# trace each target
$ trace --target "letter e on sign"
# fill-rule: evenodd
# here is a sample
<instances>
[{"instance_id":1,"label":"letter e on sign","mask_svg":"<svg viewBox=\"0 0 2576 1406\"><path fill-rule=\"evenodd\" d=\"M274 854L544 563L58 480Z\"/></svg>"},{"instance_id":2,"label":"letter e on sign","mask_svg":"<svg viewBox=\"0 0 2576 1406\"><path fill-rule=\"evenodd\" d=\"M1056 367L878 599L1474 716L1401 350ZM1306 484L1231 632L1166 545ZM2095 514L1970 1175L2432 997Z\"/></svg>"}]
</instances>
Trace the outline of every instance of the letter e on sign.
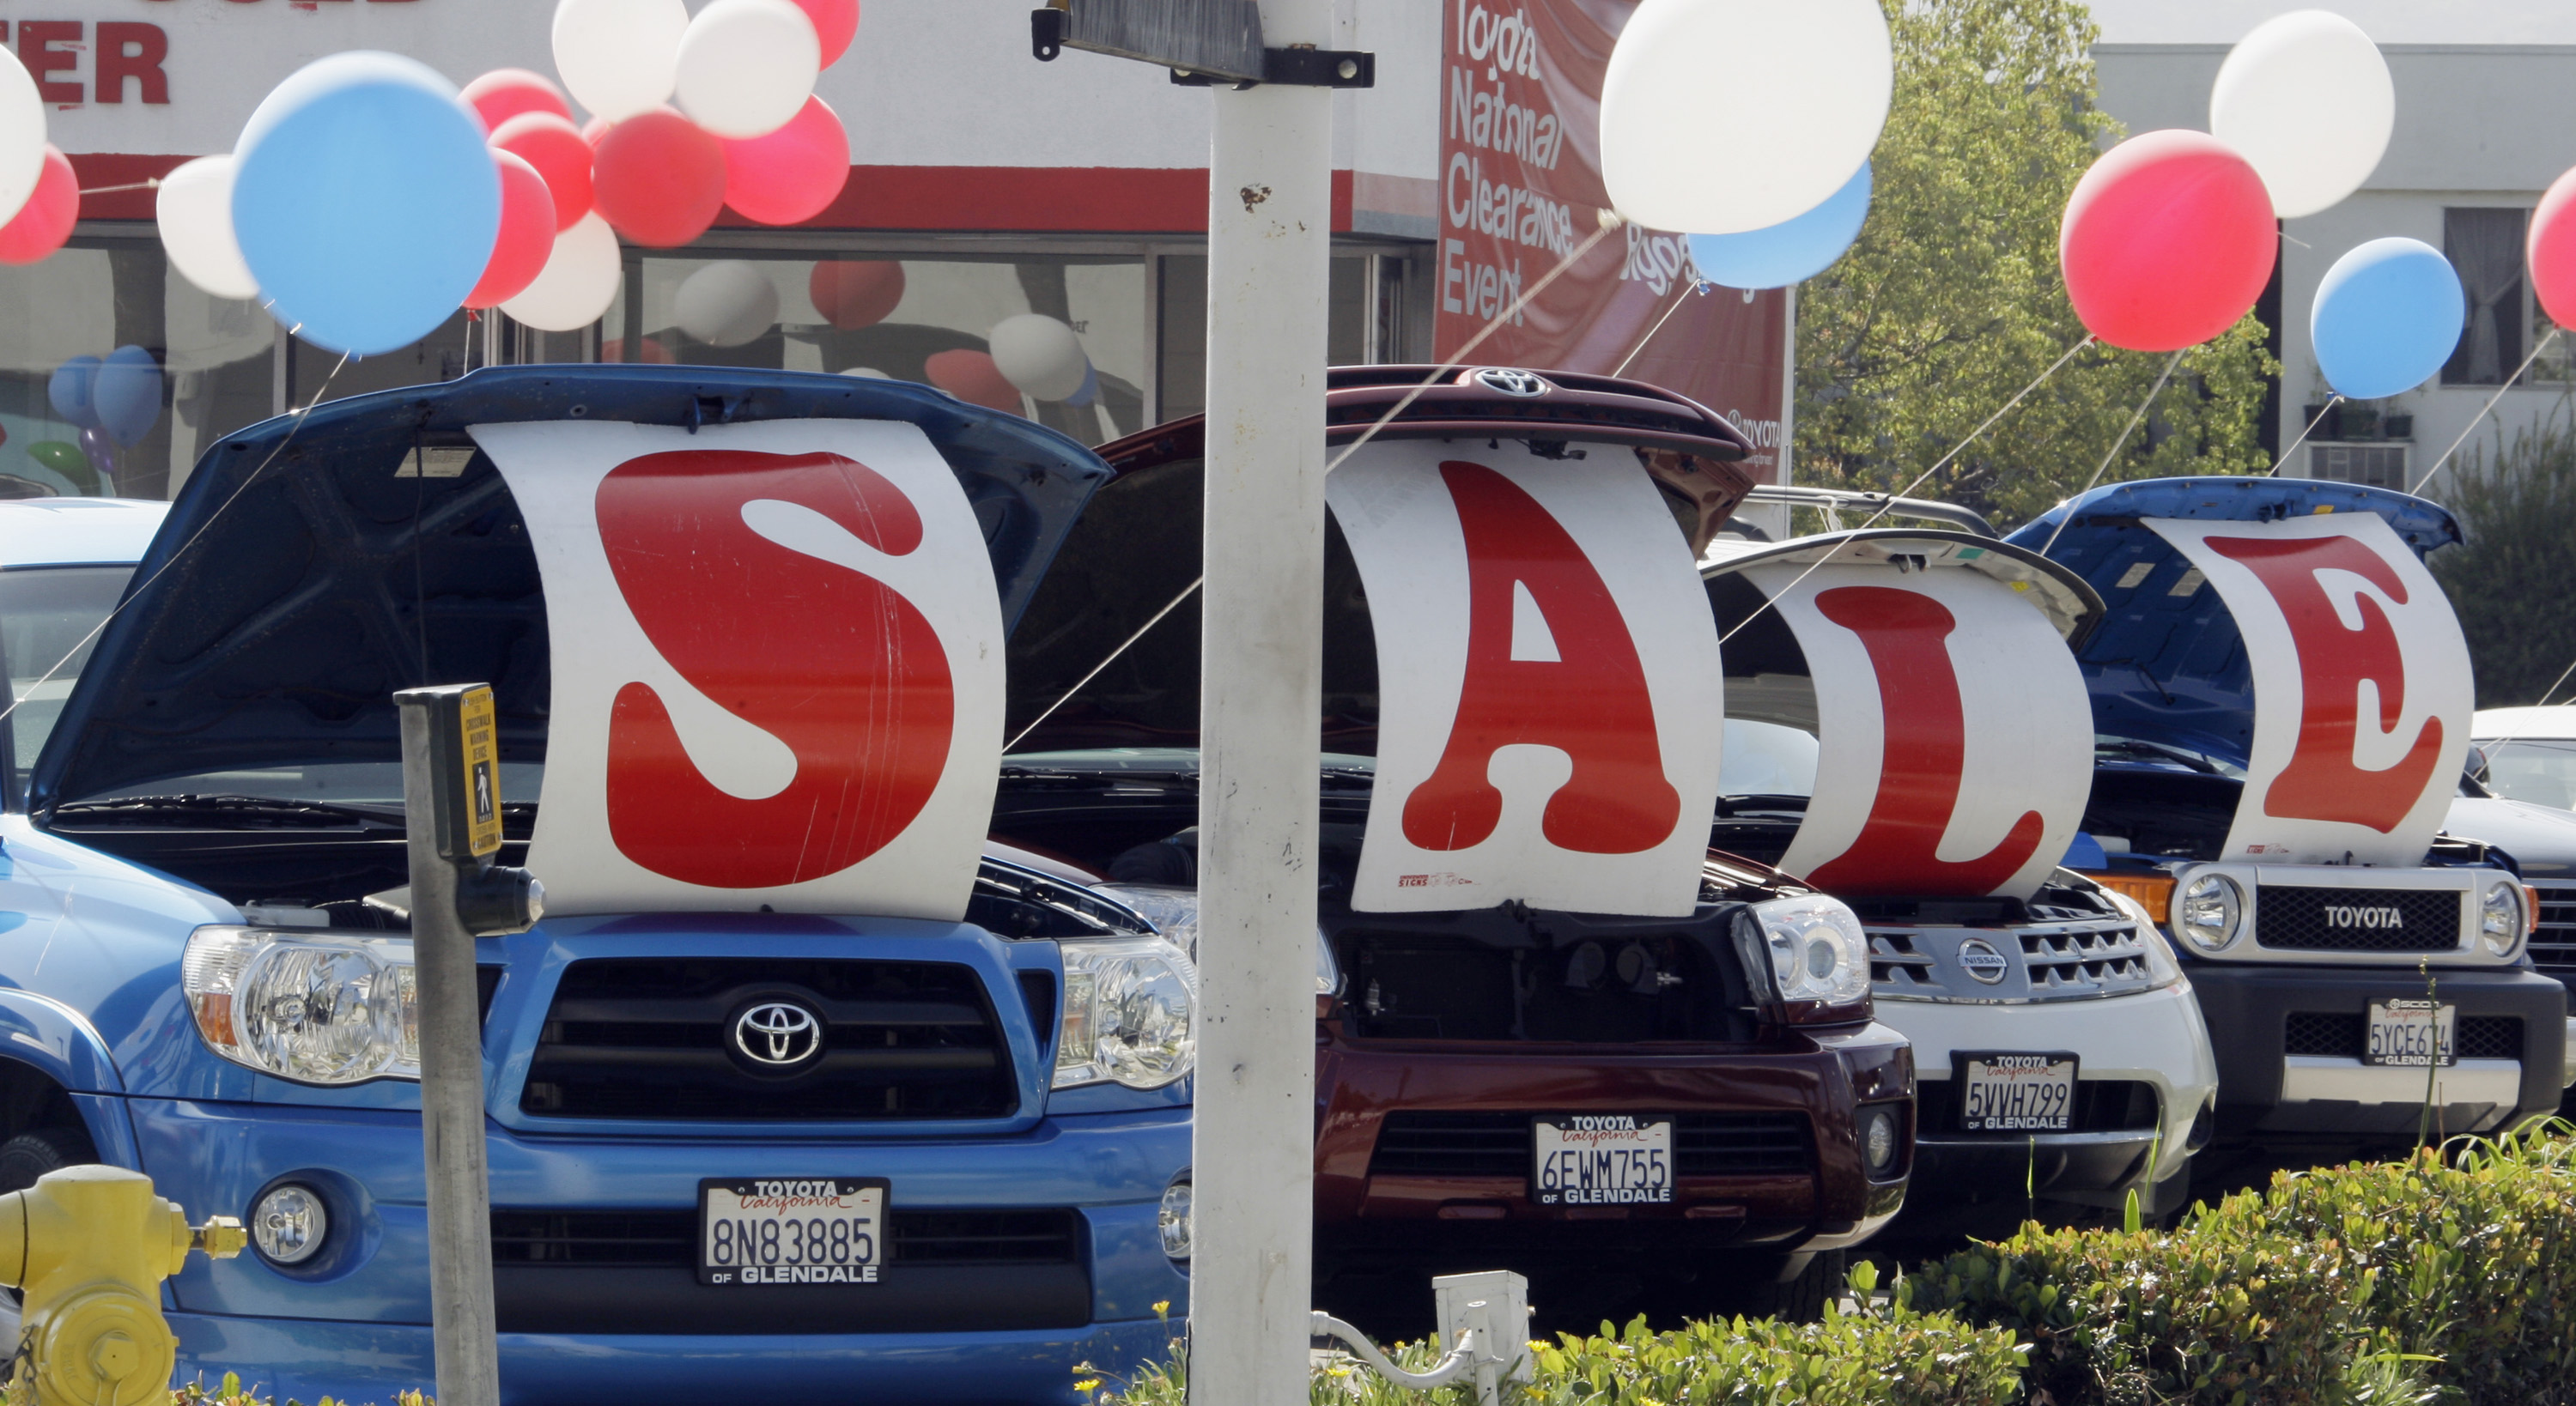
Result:
<instances>
[{"instance_id":1,"label":"letter e on sign","mask_svg":"<svg viewBox=\"0 0 2576 1406\"><path fill-rule=\"evenodd\" d=\"M1483 461L1456 457L1456 447L1403 442L1369 445L1332 473L1326 495L1362 578L1375 635L1379 691L1375 792L1353 902L1362 911L1435 911L1486 907L1507 900L1591 912L1675 916L1693 911L1715 798L1721 681L1714 626L1687 541L1631 450L1602 444L1562 460L1537 460L1512 447Z\"/></svg>"}]
</instances>

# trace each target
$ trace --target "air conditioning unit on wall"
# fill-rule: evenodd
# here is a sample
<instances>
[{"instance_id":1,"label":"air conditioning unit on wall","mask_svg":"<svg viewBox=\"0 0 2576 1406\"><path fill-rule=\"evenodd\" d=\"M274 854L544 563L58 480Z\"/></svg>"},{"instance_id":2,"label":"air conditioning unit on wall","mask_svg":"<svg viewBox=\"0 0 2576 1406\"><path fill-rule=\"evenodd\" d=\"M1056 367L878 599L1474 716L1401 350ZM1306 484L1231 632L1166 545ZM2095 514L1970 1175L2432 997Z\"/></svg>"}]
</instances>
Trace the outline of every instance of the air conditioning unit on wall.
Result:
<instances>
[{"instance_id":1,"label":"air conditioning unit on wall","mask_svg":"<svg viewBox=\"0 0 2576 1406\"><path fill-rule=\"evenodd\" d=\"M2313 479L2337 481L2406 491L2411 481L2411 443L2380 441L2374 442L2311 442L2307 447L2307 476Z\"/></svg>"}]
</instances>

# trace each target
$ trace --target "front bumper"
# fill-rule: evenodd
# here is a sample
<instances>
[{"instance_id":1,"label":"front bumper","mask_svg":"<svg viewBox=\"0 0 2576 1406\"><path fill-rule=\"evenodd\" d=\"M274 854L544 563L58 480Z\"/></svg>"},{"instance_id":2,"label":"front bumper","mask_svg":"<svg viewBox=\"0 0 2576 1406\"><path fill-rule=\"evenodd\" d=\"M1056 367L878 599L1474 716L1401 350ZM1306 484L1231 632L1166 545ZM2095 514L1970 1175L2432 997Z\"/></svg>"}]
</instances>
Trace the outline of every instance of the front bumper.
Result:
<instances>
[{"instance_id":1,"label":"front bumper","mask_svg":"<svg viewBox=\"0 0 2576 1406\"><path fill-rule=\"evenodd\" d=\"M1119 1372L1172 1337L1156 1310L1185 1315L1187 1280L1161 1252L1155 1221L1161 1192L1190 1159L1187 1108L1044 1118L1028 1133L952 1139L818 1139L785 1127L759 1141L545 1137L487 1127L495 1223L553 1216L673 1220L689 1235L702 1176L885 1176L893 1183L889 1211L940 1214L1061 1210L1072 1227L1061 1263L921 1266L911 1295L900 1294L901 1250L881 1286L729 1291L697 1285L684 1245L625 1263L545 1263L504 1255L494 1270L506 1401L630 1400L699 1384L717 1395L738 1394L743 1381L874 1399L1073 1401L1074 1366L1087 1360ZM319 1187L334 1211L334 1240L307 1266L276 1267L252 1252L224 1263L195 1259L169 1284L183 1380L238 1371L283 1398L377 1400L432 1385L426 1213L418 1118L408 1112L126 1099L143 1172L192 1214L247 1214L261 1189L286 1179ZM846 1303L799 1297L804 1292L851 1295Z\"/></svg>"},{"instance_id":2,"label":"front bumper","mask_svg":"<svg viewBox=\"0 0 2576 1406\"><path fill-rule=\"evenodd\" d=\"M1891 1106L1910 1135L1914 1064L1899 1033L1874 1025L1796 1032L1763 1046L1647 1053L1586 1047L1488 1049L1454 1044L1329 1041L1319 1048L1315 1220L1319 1278L1346 1267L1387 1266L1416 1271L1508 1268L1531 1274L1616 1253L1634 1270L1739 1251L1772 1254L1841 1248L1869 1238L1903 1205L1911 1163L1904 1152L1880 1179L1868 1176L1856 1131L1860 1106ZM1529 1153L1525 1132L1514 1150L1507 1132L1465 1172L1387 1167L1375 1157L1389 1121L1410 1113L1483 1115L1506 1121L1541 1112L1786 1117L1801 1120L1807 1135L1804 1165L1738 1173L1694 1175L1686 1157L1670 1205L1542 1208L1528 1196Z\"/></svg>"},{"instance_id":3,"label":"front bumper","mask_svg":"<svg viewBox=\"0 0 2576 1406\"><path fill-rule=\"evenodd\" d=\"M1881 1000L1877 1011L1914 1044L1925 1112L1917 1128L1917 1175L1906 1223L1964 1205L2007 1201L2018 1215L2029 1197L2116 1209L2132 1186L2147 1191L2184 1173L2194 1150L2194 1126L2218 1091L2218 1069L2191 985L2186 982L2139 994L2087 1000L1985 1005L1944 1001ZM2069 1052L2078 1056L2078 1080L2089 1086L2095 1126L2061 1133L1975 1133L1956 1130L1952 1090L1953 1052ZM2153 1105L2123 1117L2123 1106L2142 1103L2133 1095L2140 1084Z\"/></svg>"},{"instance_id":4,"label":"front bumper","mask_svg":"<svg viewBox=\"0 0 2576 1406\"><path fill-rule=\"evenodd\" d=\"M2519 1046L2466 1050L2453 1067L2434 1069L2368 1066L2358 1050L2328 1049L2316 1032L2358 1023L2372 1001L2425 998L2428 978L2413 970L2270 966L2201 961L2193 965L2190 978L2211 1038L2220 1077L2218 1139L2225 1143L2307 1140L2364 1144L2406 1142L2416 1137L2429 1096L2435 1129L2443 1134L2490 1133L2558 1106L2567 1056L2567 994L2562 984L2527 970L2438 970L2433 975L2437 998L2489 1033L2514 1027L2484 1022L2519 1022Z\"/></svg>"}]
</instances>

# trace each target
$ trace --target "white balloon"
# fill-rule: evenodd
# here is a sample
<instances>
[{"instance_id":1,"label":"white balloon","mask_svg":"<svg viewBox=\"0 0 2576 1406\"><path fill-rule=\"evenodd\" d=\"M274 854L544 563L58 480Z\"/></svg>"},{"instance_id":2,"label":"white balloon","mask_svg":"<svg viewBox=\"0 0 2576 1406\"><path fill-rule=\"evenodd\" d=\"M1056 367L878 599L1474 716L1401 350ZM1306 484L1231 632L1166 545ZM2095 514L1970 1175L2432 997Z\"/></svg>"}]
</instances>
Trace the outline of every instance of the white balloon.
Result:
<instances>
[{"instance_id":1,"label":"white balloon","mask_svg":"<svg viewBox=\"0 0 2576 1406\"><path fill-rule=\"evenodd\" d=\"M46 109L30 76L7 45L0 45L0 225L15 217L35 191L41 177L48 134Z\"/></svg>"},{"instance_id":2,"label":"white balloon","mask_svg":"<svg viewBox=\"0 0 2576 1406\"><path fill-rule=\"evenodd\" d=\"M693 339L718 347L741 346L759 338L778 321L781 300L775 283L757 266L749 261L729 260L709 264L686 277L674 295L673 312L675 323Z\"/></svg>"},{"instance_id":3,"label":"white balloon","mask_svg":"<svg viewBox=\"0 0 2576 1406\"><path fill-rule=\"evenodd\" d=\"M533 285L500 307L513 320L546 332L576 331L600 319L616 299L622 282L622 262L617 235L595 211L556 237L552 255Z\"/></svg>"},{"instance_id":4,"label":"white balloon","mask_svg":"<svg viewBox=\"0 0 2576 1406\"><path fill-rule=\"evenodd\" d=\"M1063 401L1083 388L1090 364L1079 338L1068 324L1044 314L1029 313L1006 318L992 329L988 337L988 350L1001 374L1023 392L1040 401Z\"/></svg>"},{"instance_id":5,"label":"white balloon","mask_svg":"<svg viewBox=\"0 0 2576 1406\"><path fill-rule=\"evenodd\" d=\"M2264 180L2278 217L2295 218L2322 211L2352 194L2375 170L2393 133L2395 98L2392 77L2375 43L2352 21L2324 10L2285 13L2256 27L2232 49L2215 80L2210 107L2211 133L2243 155Z\"/></svg>"},{"instance_id":6,"label":"white balloon","mask_svg":"<svg viewBox=\"0 0 2576 1406\"><path fill-rule=\"evenodd\" d=\"M673 93L680 42L690 23L683 0L558 0L552 27L552 49L558 75L569 94L593 115L618 122L659 106Z\"/></svg>"},{"instance_id":7,"label":"white balloon","mask_svg":"<svg viewBox=\"0 0 2576 1406\"><path fill-rule=\"evenodd\" d=\"M1605 74L1600 110L1600 161L1609 196L1620 215L1654 229L1693 234L1731 234L1772 227L1804 214L1838 192L1871 154L1889 112L1893 77L1892 43L1878 0L1642 0L1617 41Z\"/></svg>"},{"instance_id":8,"label":"white balloon","mask_svg":"<svg viewBox=\"0 0 2576 1406\"><path fill-rule=\"evenodd\" d=\"M191 284L214 297L239 300L256 299L260 290L235 237L232 214L235 157L225 154L192 159L161 178L156 198L156 216L160 238L172 263Z\"/></svg>"},{"instance_id":9,"label":"white balloon","mask_svg":"<svg viewBox=\"0 0 2576 1406\"><path fill-rule=\"evenodd\" d=\"M676 102L682 111L716 136L739 140L770 134L798 115L811 96L820 70L820 43L810 16L792 0L714 0L690 22L677 50Z\"/></svg>"},{"instance_id":10,"label":"white balloon","mask_svg":"<svg viewBox=\"0 0 2576 1406\"><path fill-rule=\"evenodd\" d=\"M888 373L873 367L852 367L837 373L846 377L864 379L889 380L893 379Z\"/></svg>"}]
</instances>

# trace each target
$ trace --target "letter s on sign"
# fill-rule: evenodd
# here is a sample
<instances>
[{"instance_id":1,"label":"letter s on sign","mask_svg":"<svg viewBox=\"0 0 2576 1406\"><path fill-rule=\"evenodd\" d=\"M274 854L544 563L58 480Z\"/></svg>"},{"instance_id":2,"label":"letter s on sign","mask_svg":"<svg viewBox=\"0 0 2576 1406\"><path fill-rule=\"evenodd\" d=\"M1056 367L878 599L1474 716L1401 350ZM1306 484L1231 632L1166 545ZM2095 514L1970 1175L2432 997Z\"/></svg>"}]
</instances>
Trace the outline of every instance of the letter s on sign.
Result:
<instances>
[{"instance_id":1,"label":"letter s on sign","mask_svg":"<svg viewBox=\"0 0 2576 1406\"><path fill-rule=\"evenodd\" d=\"M611 839L635 863L674 880L718 888L766 888L814 880L845 869L882 849L920 814L939 783L951 748L955 700L945 649L933 625L910 601L882 581L775 544L746 526L742 509L756 500L779 500L812 509L888 556L908 556L924 539L920 512L893 482L862 464L834 453L781 454L721 450L660 452L628 461L603 478L594 500L602 545L634 619L669 664L712 702L786 743L797 763L786 789L760 801L736 798L708 782L685 752L664 700L647 683L629 682L615 697L608 738L606 805Z\"/></svg>"}]
</instances>

